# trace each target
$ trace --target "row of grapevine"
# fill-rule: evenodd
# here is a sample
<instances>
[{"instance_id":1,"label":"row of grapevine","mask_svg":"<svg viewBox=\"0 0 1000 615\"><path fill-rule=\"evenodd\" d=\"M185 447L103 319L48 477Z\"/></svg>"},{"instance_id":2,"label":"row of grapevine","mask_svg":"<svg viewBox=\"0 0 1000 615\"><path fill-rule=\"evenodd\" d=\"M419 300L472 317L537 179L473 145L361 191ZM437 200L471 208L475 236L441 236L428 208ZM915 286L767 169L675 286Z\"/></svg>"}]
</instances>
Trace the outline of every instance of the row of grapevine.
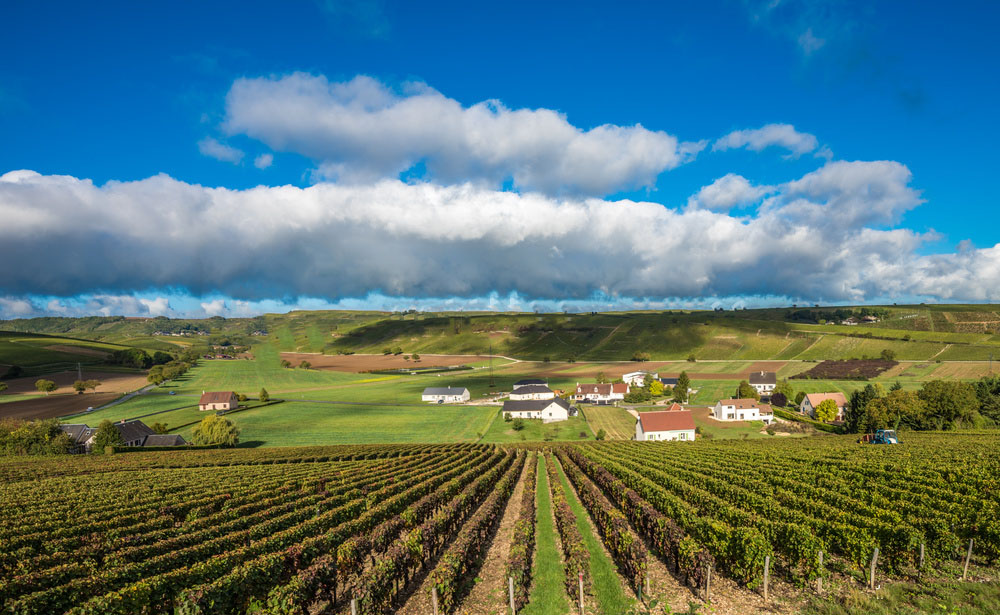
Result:
<instances>
[{"instance_id":1,"label":"row of grapevine","mask_svg":"<svg viewBox=\"0 0 1000 615\"><path fill-rule=\"evenodd\" d=\"M535 544L536 512L536 502L537 454L531 454L525 478L518 516L514 524L513 535L506 566L506 577L513 579L515 608L518 612L527 604L531 585L533 553Z\"/></svg>"},{"instance_id":2,"label":"row of grapevine","mask_svg":"<svg viewBox=\"0 0 1000 615\"><path fill-rule=\"evenodd\" d=\"M567 477L574 487L579 498L593 520L603 541L623 576L636 592L640 593L647 569L647 550L641 539L633 532L627 519L575 465L563 451L559 451L558 457L563 463L563 469Z\"/></svg>"},{"instance_id":3,"label":"row of grapevine","mask_svg":"<svg viewBox=\"0 0 1000 615\"><path fill-rule=\"evenodd\" d=\"M524 466L525 452L519 452L517 461L498 483L494 484L492 494L461 531L454 542L443 555L435 568L429 576L439 598L441 610L446 614L454 612L457 605L457 600L462 590L462 584L470 578L476 569L476 564L481 555L488 546L493 532L500 520Z\"/></svg>"},{"instance_id":4,"label":"row of grapevine","mask_svg":"<svg viewBox=\"0 0 1000 615\"><path fill-rule=\"evenodd\" d=\"M576 598L578 591L578 579L582 577L585 591L589 591L591 582L589 570L589 554L578 528L576 517L569 504L555 468L555 461L551 456L547 456L545 463L557 530L560 537L564 559L565 579L565 587L568 594L572 598Z\"/></svg>"}]
</instances>

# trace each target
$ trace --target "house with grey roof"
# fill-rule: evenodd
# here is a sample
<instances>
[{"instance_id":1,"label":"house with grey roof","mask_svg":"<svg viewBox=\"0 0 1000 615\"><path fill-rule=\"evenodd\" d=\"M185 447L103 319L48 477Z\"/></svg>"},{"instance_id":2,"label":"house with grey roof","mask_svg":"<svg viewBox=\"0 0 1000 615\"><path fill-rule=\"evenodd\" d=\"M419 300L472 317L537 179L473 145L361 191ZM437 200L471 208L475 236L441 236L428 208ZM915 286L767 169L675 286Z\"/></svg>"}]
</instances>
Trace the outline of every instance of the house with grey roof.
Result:
<instances>
[{"instance_id":1,"label":"house with grey roof","mask_svg":"<svg viewBox=\"0 0 1000 615\"><path fill-rule=\"evenodd\" d=\"M470 400L470 393L467 388L461 387L452 387L429 387L425 388L422 394L422 401L430 403L461 403Z\"/></svg>"},{"instance_id":2,"label":"house with grey roof","mask_svg":"<svg viewBox=\"0 0 1000 615\"><path fill-rule=\"evenodd\" d=\"M125 446L134 447L175 446L184 446L188 444L181 435L173 434L157 434L148 426L138 419L128 420L123 420L112 424L119 433ZM65 424L60 426L60 429L71 437L75 446L74 452L87 452L91 450L98 429L82 424Z\"/></svg>"},{"instance_id":3,"label":"house with grey roof","mask_svg":"<svg viewBox=\"0 0 1000 615\"><path fill-rule=\"evenodd\" d=\"M567 420L572 412L571 405L562 398L557 397L549 399L529 400L508 400L504 402L502 412L512 418L533 419L541 419L543 423L547 423Z\"/></svg>"},{"instance_id":4,"label":"house with grey roof","mask_svg":"<svg viewBox=\"0 0 1000 615\"><path fill-rule=\"evenodd\" d=\"M510 400L550 400L555 397L555 393L547 385L527 385L513 389L509 395Z\"/></svg>"}]
</instances>

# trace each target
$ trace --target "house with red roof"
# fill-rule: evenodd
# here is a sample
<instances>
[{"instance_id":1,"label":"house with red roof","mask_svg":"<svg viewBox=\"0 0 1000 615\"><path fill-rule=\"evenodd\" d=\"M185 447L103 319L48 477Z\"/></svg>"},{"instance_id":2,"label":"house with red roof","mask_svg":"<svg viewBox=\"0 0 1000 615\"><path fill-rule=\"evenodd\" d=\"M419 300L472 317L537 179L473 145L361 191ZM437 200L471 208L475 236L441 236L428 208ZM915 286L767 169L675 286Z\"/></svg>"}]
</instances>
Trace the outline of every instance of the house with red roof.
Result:
<instances>
[{"instance_id":1,"label":"house with red roof","mask_svg":"<svg viewBox=\"0 0 1000 615\"><path fill-rule=\"evenodd\" d=\"M235 410L239 403L237 393L230 391L224 392L203 392L199 402L199 411L206 411L213 410L216 411L222 411Z\"/></svg>"},{"instance_id":2,"label":"house with red roof","mask_svg":"<svg viewBox=\"0 0 1000 615\"><path fill-rule=\"evenodd\" d=\"M848 404L848 400L844 394L839 392L833 392L831 393L811 393L806 395L803 399L800 405L800 412L815 418L815 409L819 404L828 399L834 401L837 407L837 414L834 421L844 421L844 411Z\"/></svg>"},{"instance_id":3,"label":"house with red roof","mask_svg":"<svg viewBox=\"0 0 1000 615\"><path fill-rule=\"evenodd\" d=\"M696 428L692 411L674 411L664 411L640 412L636 425L636 434L635 439L639 441L695 441Z\"/></svg>"},{"instance_id":4,"label":"house with red roof","mask_svg":"<svg viewBox=\"0 0 1000 615\"><path fill-rule=\"evenodd\" d=\"M629 385L623 382L622 383L590 384L577 384L573 397L574 401L605 405L611 404L623 400L625 395L629 392Z\"/></svg>"}]
</instances>

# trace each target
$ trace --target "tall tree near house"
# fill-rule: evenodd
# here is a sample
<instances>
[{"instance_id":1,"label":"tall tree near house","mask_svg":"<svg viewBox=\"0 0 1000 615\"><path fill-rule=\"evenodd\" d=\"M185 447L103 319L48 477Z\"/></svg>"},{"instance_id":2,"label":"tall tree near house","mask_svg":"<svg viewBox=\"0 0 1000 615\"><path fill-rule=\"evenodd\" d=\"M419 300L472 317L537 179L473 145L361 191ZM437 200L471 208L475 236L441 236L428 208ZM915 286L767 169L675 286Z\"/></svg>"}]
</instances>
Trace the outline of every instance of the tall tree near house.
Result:
<instances>
[{"instance_id":1,"label":"tall tree near house","mask_svg":"<svg viewBox=\"0 0 1000 615\"><path fill-rule=\"evenodd\" d=\"M120 433L111 421L104 419L98 426L91 448L91 452L99 454L105 453L108 446L123 446L124 442Z\"/></svg>"},{"instance_id":2,"label":"tall tree near house","mask_svg":"<svg viewBox=\"0 0 1000 615\"><path fill-rule=\"evenodd\" d=\"M836 417L838 412L838 408L835 401L831 399L826 399L819 403L814 410L817 419L824 422L832 422Z\"/></svg>"},{"instance_id":3,"label":"tall tree near house","mask_svg":"<svg viewBox=\"0 0 1000 615\"><path fill-rule=\"evenodd\" d=\"M240 430L233 422L221 416L211 415L203 419L192 431L192 439L195 445L212 445L235 446L239 441Z\"/></svg>"},{"instance_id":4,"label":"tall tree near house","mask_svg":"<svg viewBox=\"0 0 1000 615\"><path fill-rule=\"evenodd\" d=\"M793 399L795 395L794 391L787 379L782 379L778 381L772 394L772 400L774 394L783 394L786 400Z\"/></svg>"},{"instance_id":5,"label":"tall tree near house","mask_svg":"<svg viewBox=\"0 0 1000 615\"><path fill-rule=\"evenodd\" d=\"M673 400L682 403L688 401L688 390L690 387L690 380L686 372L687 371L682 371L678 377L678 381L673 390Z\"/></svg>"},{"instance_id":6,"label":"tall tree near house","mask_svg":"<svg viewBox=\"0 0 1000 615\"><path fill-rule=\"evenodd\" d=\"M47 395L51 392L55 391L57 387L56 383L50 380L44 379L40 379L35 382L35 387L38 391L43 392Z\"/></svg>"},{"instance_id":7,"label":"tall tree near house","mask_svg":"<svg viewBox=\"0 0 1000 615\"><path fill-rule=\"evenodd\" d=\"M599 384L603 384L608 382L605 372L601 371L599 371L596 376L596 382Z\"/></svg>"},{"instance_id":8,"label":"tall tree near house","mask_svg":"<svg viewBox=\"0 0 1000 615\"><path fill-rule=\"evenodd\" d=\"M925 383L918 393L919 398L924 401L929 413L941 423L943 428L950 429L957 426L973 426L980 417L979 412L980 403L975 390L971 384L959 381L934 380Z\"/></svg>"},{"instance_id":9,"label":"tall tree near house","mask_svg":"<svg viewBox=\"0 0 1000 615\"><path fill-rule=\"evenodd\" d=\"M737 391L737 398L742 399L752 399L759 400L760 396L757 390L745 380L740 382Z\"/></svg>"}]
</instances>

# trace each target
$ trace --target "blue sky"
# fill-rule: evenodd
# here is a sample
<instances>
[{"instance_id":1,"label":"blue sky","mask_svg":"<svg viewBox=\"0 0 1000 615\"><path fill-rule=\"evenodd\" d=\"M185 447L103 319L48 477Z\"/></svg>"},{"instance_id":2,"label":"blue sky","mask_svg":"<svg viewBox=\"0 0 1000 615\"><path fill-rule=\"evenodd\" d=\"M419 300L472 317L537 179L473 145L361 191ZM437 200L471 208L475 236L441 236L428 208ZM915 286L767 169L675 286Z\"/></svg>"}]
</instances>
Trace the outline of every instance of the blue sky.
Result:
<instances>
[{"instance_id":1,"label":"blue sky","mask_svg":"<svg viewBox=\"0 0 1000 615\"><path fill-rule=\"evenodd\" d=\"M593 3L386 3L328 1L292 3L16 3L6 8L0 72L0 172L33 171L0 182L0 214L16 223L0 231L0 256L7 262L35 262L30 273L0 276L0 317L48 313L245 313L302 306L558 307L771 304L795 300L833 302L995 300L1000 273L996 197L991 189L1000 125L996 120L997 4L803 2ZM227 262L206 264L205 242L230 231L240 246ZM592 235L609 208L636 222ZM195 253L179 235L191 228L207 229ZM524 229L515 218L527 211L548 231ZM261 235L252 249L241 237L255 229ZM86 213L85 222L58 229L59 223ZM252 219L226 226L220 213ZM134 231L147 223L168 237ZM447 221L468 219L436 238ZM203 187L225 189L232 204Z\"/></svg>"}]
</instances>

